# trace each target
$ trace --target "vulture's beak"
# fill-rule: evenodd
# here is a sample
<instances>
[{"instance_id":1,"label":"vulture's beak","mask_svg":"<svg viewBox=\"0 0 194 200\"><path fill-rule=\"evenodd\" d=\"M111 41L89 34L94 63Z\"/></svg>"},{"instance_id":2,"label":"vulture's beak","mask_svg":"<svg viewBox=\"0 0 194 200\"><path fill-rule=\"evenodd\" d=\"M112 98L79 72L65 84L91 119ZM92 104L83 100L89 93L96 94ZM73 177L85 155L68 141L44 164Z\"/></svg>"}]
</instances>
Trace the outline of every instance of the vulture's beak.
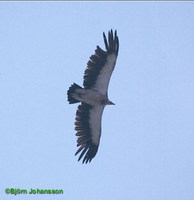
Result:
<instances>
[{"instance_id":1,"label":"vulture's beak","mask_svg":"<svg viewBox=\"0 0 194 200\"><path fill-rule=\"evenodd\" d=\"M115 105L113 102L109 101L108 105Z\"/></svg>"}]
</instances>

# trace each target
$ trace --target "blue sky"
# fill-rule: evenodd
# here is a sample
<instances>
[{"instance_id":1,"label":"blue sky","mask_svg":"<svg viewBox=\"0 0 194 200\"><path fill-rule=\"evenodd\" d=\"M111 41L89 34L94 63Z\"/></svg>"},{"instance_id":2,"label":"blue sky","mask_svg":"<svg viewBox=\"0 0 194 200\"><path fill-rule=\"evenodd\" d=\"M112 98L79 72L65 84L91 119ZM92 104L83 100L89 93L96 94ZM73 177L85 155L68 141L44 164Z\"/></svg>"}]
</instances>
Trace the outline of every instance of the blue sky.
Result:
<instances>
[{"instance_id":1,"label":"blue sky","mask_svg":"<svg viewBox=\"0 0 194 200\"><path fill-rule=\"evenodd\" d=\"M76 199L111 200L125 199L138 200L190 200L194 199L194 109L194 2L0 2L0 94L0 131L1 135L0 146L0 199L65 199L72 200ZM84 71L88 60L98 45L104 49L102 33L106 33L111 29L117 29L120 42L120 48L117 63L109 87L109 97L116 105L105 108L102 123L102 135L99 149L96 157L87 165L82 165L74 155L76 149L76 140L74 127L75 113L78 105L68 105L66 91L73 82L82 85ZM31 188L50 189L63 189L64 195L8 195L3 191L7 188L18 188L30 190Z\"/></svg>"}]
</instances>

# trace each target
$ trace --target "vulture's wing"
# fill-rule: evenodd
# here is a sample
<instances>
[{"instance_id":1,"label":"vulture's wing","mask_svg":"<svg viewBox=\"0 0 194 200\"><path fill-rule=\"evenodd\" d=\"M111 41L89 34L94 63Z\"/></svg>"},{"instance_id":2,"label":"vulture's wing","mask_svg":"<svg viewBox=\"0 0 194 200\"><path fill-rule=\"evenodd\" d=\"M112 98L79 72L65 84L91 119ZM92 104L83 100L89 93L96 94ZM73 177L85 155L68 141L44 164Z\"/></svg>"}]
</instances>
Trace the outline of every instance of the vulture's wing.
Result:
<instances>
[{"instance_id":1,"label":"vulture's wing","mask_svg":"<svg viewBox=\"0 0 194 200\"><path fill-rule=\"evenodd\" d=\"M103 34L106 51L103 51L98 45L96 51L95 49L95 54L90 57L90 59L87 64L87 67L84 74L84 82L83 84L85 89L92 89L96 90L105 95L107 94L108 85L110 80L111 75L114 69L118 53L119 47L119 42L116 30L113 36L113 32L111 29L108 34L108 42L104 32Z\"/></svg>"},{"instance_id":2,"label":"vulture's wing","mask_svg":"<svg viewBox=\"0 0 194 200\"><path fill-rule=\"evenodd\" d=\"M101 121L102 115L104 108L104 106L92 106L84 103L80 103L82 104L78 106L78 109L76 113L75 128L77 132L76 136L78 136L77 142L77 146L80 146L76 153L74 154L77 155L80 151L81 153L78 160L78 161L84 156L83 160L83 164L85 162L86 163L91 161L95 156L97 152L99 144L101 133Z\"/></svg>"}]
</instances>

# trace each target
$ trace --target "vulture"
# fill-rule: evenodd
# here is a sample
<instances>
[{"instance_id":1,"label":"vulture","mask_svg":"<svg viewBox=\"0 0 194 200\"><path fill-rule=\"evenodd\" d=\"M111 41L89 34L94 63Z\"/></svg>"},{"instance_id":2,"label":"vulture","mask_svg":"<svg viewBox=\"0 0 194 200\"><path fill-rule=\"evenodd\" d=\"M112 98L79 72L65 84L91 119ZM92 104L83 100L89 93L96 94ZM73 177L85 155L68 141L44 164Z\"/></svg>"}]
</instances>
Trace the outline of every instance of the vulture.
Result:
<instances>
[{"instance_id":1,"label":"vulture","mask_svg":"<svg viewBox=\"0 0 194 200\"><path fill-rule=\"evenodd\" d=\"M67 97L69 104L72 104L81 102L77 109L75 121L75 127L77 139L77 147L79 147L75 155L80 153L78 161L83 158L82 163L86 163L90 162L95 156L98 150L101 134L101 122L103 110L106 105L116 105L108 99L108 87L111 76L115 66L118 54L119 46L119 40L117 34L117 30L113 33L112 28L108 33L108 39L103 31L103 35L105 46L105 51L98 46L97 47L94 54L90 58L87 64L87 67L84 73L83 82L83 88L75 83L71 85L67 92Z\"/></svg>"}]
</instances>

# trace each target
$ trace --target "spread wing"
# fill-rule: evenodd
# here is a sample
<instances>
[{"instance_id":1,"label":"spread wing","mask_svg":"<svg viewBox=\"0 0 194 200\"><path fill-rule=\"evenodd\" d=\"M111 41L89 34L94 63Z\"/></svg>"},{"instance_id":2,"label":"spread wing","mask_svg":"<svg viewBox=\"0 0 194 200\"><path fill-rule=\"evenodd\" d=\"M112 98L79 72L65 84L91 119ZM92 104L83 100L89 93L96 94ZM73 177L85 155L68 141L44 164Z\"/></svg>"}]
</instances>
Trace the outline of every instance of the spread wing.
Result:
<instances>
[{"instance_id":1,"label":"spread wing","mask_svg":"<svg viewBox=\"0 0 194 200\"><path fill-rule=\"evenodd\" d=\"M113 32L111 29L108 34L108 42L104 32L103 34L106 51L103 51L98 45L96 51L95 49L95 54L90 57L90 59L87 64L87 67L84 74L84 82L83 84L85 89L92 89L96 90L105 95L107 94L108 86L110 79L111 76L114 69L118 53L119 47L119 42L116 30L113 36Z\"/></svg>"},{"instance_id":2,"label":"spread wing","mask_svg":"<svg viewBox=\"0 0 194 200\"><path fill-rule=\"evenodd\" d=\"M76 136L78 136L77 143L77 145L79 148L75 154L76 155L81 152L80 157L79 155L78 162L84 155L83 162L84 163L91 162L91 161L95 156L98 150L99 142L100 142L101 130L101 121L102 115L104 108L104 106L93 106L83 103L81 103L78 107L76 114L75 127L76 132L77 130Z\"/></svg>"}]
</instances>

